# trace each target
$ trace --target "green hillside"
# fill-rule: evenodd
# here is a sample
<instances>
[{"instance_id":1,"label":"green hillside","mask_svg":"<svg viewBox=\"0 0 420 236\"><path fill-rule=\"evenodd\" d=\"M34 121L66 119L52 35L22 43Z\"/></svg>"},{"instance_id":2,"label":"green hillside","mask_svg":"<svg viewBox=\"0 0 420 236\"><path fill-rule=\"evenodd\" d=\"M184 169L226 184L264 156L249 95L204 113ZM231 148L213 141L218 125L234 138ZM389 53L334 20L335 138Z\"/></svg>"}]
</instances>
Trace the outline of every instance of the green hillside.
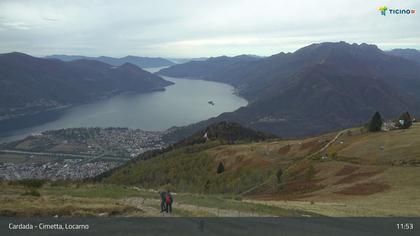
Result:
<instances>
[{"instance_id":1,"label":"green hillside","mask_svg":"<svg viewBox=\"0 0 420 236\"><path fill-rule=\"evenodd\" d=\"M236 123L221 122L212 125L179 142L174 144L162 151L154 151L145 153L139 156L137 161L131 162L116 170L104 174L98 178L106 177L104 181L108 183L129 184L139 184L146 188L167 187L175 188L178 191L190 192L223 193L238 193L252 187L256 181L263 181L275 170L267 167L267 171L262 171L251 166L245 166L241 167L241 171L228 171L217 174L217 166L220 164L229 166L229 163L223 163L223 160L218 161L213 158L212 150L228 145L244 143L256 143L275 138L275 136L246 128Z\"/></svg>"},{"instance_id":2,"label":"green hillside","mask_svg":"<svg viewBox=\"0 0 420 236\"><path fill-rule=\"evenodd\" d=\"M410 129L373 133L366 132L363 128L355 128L315 137L298 140L286 140L274 139L263 141L229 145L216 140L172 149L146 160L137 160L117 170L101 181L105 183L132 185L155 189L169 188L174 191L213 194L224 194L241 196L248 201L274 205L285 203L280 206L329 215L413 215L420 211L420 207L408 207L413 205L420 206L420 191L418 187L420 183L420 126L417 122ZM223 163L224 171L218 174L219 163ZM304 206L305 202L312 203ZM320 208L320 203L325 204Z\"/></svg>"}]
</instances>

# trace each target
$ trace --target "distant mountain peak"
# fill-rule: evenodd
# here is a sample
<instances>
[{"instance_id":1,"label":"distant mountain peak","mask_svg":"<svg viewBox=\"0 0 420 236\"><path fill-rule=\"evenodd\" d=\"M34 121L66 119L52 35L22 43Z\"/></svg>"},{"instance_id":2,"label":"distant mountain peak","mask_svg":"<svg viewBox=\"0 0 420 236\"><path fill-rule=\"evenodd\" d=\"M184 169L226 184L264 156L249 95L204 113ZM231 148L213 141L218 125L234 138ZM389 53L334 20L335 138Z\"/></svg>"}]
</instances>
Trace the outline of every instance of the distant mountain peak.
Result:
<instances>
[{"instance_id":1,"label":"distant mountain peak","mask_svg":"<svg viewBox=\"0 0 420 236\"><path fill-rule=\"evenodd\" d=\"M311 44L311 45L304 47L296 51L295 53L300 54L308 53L333 52L362 52L362 50L365 54L367 52L376 53L382 53L382 51L375 45L363 43L359 44L355 43L352 44L342 41L338 42L328 42Z\"/></svg>"},{"instance_id":2,"label":"distant mountain peak","mask_svg":"<svg viewBox=\"0 0 420 236\"><path fill-rule=\"evenodd\" d=\"M3 54L6 55L18 55L25 56L29 56L29 55L19 52L13 51L15 52L5 53Z\"/></svg>"},{"instance_id":3,"label":"distant mountain peak","mask_svg":"<svg viewBox=\"0 0 420 236\"><path fill-rule=\"evenodd\" d=\"M0 54L0 56L11 57L22 57L31 58L33 57L29 55L24 53L18 52L8 52L10 53L6 53Z\"/></svg>"},{"instance_id":4,"label":"distant mountain peak","mask_svg":"<svg viewBox=\"0 0 420 236\"><path fill-rule=\"evenodd\" d=\"M130 63L136 66L141 68L160 67L174 65L175 63L166 59L159 57L139 57L130 55L120 58L109 57L107 56L91 57L76 55L70 55L72 56L64 55L51 55L44 58L53 59L59 59L63 61L71 61L83 59L100 61L114 66L120 66L126 63Z\"/></svg>"},{"instance_id":5,"label":"distant mountain peak","mask_svg":"<svg viewBox=\"0 0 420 236\"><path fill-rule=\"evenodd\" d=\"M385 52L390 55L396 56L420 63L420 51L415 49L412 49L407 48L403 49L395 49Z\"/></svg>"},{"instance_id":6,"label":"distant mountain peak","mask_svg":"<svg viewBox=\"0 0 420 236\"><path fill-rule=\"evenodd\" d=\"M133 64L128 62L125 62L125 63L119 66L119 68L124 68L129 69L127 68L134 69L140 69L140 68Z\"/></svg>"}]
</instances>

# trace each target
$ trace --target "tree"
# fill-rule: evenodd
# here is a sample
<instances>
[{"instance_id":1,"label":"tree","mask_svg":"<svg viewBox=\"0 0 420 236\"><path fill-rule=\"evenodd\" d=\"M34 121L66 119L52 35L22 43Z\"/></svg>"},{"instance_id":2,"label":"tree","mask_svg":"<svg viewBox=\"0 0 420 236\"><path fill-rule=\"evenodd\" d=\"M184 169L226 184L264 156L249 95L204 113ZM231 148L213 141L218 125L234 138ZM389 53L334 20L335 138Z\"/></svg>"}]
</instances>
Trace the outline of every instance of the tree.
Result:
<instances>
[{"instance_id":1,"label":"tree","mask_svg":"<svg viewBox=\"0 0 420 236\"><path fill-rule=\"evenodd\" d=\"M412 118L408 111L404 113L402 113L398 119L397 126L402 129L408 129L412 124Z\"/></svg>"},{"instance_id":2,"label":"tree","mask_svg":"<svg viewBox=\"0 0 420 236\"><path fill-rule=\"evenodd\" d=\"M375 113L371 119L371 120L368 125L368 130L371 132L376 132L380 131L383 123L383 120L379 112L375 112Z\"/></svg>"},{"instance_id":3,"label":"tree","mask_svg":"<svg viewBox=\"0 0 420 236\"><path fill-rule=\"evenodd\" d=\"M224 172L225 170L224 166L222 162L220 162L217 168L217 174L220 174Z\"/></svg>"},{"instance_id":4,"label":"tree","mask_svg":"<svg viewBox=\"0 0 420 236\"><path fill-rule=\"evenodd\" d=\"M282 169L278 169L277 174L276 172L277 182L279 185L282 181L282 177L283 173Z\"/></svg>"}]
</instances>

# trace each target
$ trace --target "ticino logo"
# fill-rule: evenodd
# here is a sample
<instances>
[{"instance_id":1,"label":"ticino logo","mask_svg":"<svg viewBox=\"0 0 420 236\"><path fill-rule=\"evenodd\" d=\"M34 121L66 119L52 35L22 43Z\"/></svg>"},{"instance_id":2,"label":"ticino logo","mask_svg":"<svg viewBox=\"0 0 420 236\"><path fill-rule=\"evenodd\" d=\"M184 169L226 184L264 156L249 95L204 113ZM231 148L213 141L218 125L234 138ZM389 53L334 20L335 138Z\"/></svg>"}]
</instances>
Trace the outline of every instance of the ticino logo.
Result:
<instances>
[{"instance_id":1,"label":"ticino logo","mask_svg":"<svg viewBox=\"0 0 420 236\"><path fill-rule=\"evenodd\" d=\"M384 6L380 6L378 10L380 11L381 15L386 16L387 12L389 14L400 15L404 15L415 14L416 11L413 9L388 9L388 7Z\"/></svg>"}]
</instances>

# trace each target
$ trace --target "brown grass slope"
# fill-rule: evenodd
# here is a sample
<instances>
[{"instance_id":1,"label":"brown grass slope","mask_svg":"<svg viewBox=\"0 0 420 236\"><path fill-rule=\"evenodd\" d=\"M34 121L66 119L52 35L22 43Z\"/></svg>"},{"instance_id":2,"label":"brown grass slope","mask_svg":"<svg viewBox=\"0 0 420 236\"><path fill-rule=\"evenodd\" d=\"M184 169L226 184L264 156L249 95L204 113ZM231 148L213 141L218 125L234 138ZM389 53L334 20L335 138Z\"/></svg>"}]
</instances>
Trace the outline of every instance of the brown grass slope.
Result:
<instances>
[{"instance_id":1,"label":"brown grass slope","mask_svg":"<svg viewBox=\"0 0 420 236\"><path fill-rule=\"evenodd\" d=\"M165 153L148 160L141 160L117 171L103 180L105 183L130 184L151 188L172 188L176 191L187 192L237 194L251 201L261 201L266 204L280 204L284 207L306 210L327 215L340 216L386 216L390 215L407 216L418 216L420 211L420 139L420 124L416 123L411 129L386 132L369 133L360 128L349 129L343 132L331 133L320 136L297 140L277 140L231 145L209 143L194 145ZM216 170L219 163L223 163L225 171L218 174ZM324 148L328 143L328 148Z\"/></svg>"}]
</instances>

